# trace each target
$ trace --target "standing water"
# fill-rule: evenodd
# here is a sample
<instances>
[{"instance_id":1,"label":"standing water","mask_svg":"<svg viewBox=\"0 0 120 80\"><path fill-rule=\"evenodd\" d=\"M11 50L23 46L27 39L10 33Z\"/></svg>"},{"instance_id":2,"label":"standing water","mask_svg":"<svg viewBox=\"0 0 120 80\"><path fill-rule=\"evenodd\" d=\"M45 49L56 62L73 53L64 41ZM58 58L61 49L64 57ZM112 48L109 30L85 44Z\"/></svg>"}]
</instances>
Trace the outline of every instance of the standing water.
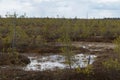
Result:
<instances>
[{"instance_id":1,"label":"standing water","mask_svg":"<svg viewBox=\"0 0 120 80\"><path fill-rule=\"evenodd\" d=\"M69 68L69 66L70 65L66 64L65 59L65 57L61 55L51 55L49 56L43 56L29 57L29 58L31 62L31 63L27 65L24 69L24 70L29 71L29 70L38 71L49 70L60 69ZM94 55L81 54L77 54L75 55L73 61L74 59L74 63L72 64L72 68L82 67L86 67L88 64L89 57L90 55L90 59L89 64L92 64L93 63L96 56Z\"/></svg>"}]
</instances>

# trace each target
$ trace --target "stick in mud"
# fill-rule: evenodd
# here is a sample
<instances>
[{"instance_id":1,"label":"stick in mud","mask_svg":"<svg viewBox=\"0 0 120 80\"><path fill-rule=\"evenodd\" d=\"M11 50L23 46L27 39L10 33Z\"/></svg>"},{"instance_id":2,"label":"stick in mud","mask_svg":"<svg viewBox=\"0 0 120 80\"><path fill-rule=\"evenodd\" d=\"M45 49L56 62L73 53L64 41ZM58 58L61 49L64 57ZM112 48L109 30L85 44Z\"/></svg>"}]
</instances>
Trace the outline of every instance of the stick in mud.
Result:
<instances>
[{"instance_id":1,"label":"stick in mud","mask_svg":"<svg viewBox=\"0 0 120 80\"><path fill-rule=\"evenodd\" d=\"M91 56L89 54L88 61L88 65L89 65L91 60Z\"/></svg>"}]
</instances>

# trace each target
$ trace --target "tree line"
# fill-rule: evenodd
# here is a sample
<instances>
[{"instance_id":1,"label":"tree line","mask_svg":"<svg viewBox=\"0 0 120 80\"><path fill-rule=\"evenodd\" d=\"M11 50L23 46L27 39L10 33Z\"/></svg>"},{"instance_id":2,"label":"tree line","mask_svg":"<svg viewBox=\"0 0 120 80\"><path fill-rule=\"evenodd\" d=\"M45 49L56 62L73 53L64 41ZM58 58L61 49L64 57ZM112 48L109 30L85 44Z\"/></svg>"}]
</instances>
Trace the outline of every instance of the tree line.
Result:
<instances>
[{"instance_id":1,"label":"tree line","mask_svg":"<svg viewBox=\"0 0 120 80\"><path fill-rule=\"evenodd\" d=\"M57 18L17 18L11 17L13 18L0 18L0 46L2 50L3 46L5 48L7 48L11 46L12 39L14 30L14 24L16 27L16 46L17 48L30 47L34 48L36 47L40 47L45 44L44 43L52 41L56 41L63 36L66 31L65 27L66 28L67 27L68 34L70 38L70 40L75 41L81 40L84 39L89 39L100 38L105 39L112 40L116 38L120 35L120 20L102 19L80 19L74 18L76 19Z\"/></svg>"}]
</instances>

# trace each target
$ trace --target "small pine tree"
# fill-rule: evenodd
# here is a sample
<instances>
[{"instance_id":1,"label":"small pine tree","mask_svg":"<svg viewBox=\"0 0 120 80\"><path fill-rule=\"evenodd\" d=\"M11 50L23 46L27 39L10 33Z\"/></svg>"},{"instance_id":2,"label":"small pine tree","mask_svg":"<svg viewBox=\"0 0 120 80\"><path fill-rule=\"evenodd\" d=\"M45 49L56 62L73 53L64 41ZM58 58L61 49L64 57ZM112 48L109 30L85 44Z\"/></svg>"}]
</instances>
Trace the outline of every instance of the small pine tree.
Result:
<instances>
[{"instance_id":1,"label":"small pine tree","mask_svg":"<svg viewBox=\"0 0 120 80\"><path fill-rule=\"evenodd\" d=\"M72 65L74 60L73 59L74 52L73 54L72 50L72 46L71 39L69 34L70 32L70 31L69 27L70 29L69 25L65 25L65 27L63 24L62 30L62 34L59 40L64 46L65 44L65 46L61 48L63 53L63 56L65 56L66 63L68 64L70 69L72 69ZM66 23L69 24L69 23L70 22Z\"/></svg>"}]
</instances>

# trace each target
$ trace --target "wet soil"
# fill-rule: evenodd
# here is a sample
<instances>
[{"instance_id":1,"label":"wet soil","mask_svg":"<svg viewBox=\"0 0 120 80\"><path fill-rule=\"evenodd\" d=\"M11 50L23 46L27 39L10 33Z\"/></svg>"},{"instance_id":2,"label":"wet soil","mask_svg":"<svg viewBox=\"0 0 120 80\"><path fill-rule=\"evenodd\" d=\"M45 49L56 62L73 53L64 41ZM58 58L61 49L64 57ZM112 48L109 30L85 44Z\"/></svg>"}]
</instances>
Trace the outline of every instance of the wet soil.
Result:
<instances>
[{"instance_id":1,"label":"wet soil","mask_svg":"<svg viewBox=\"0 0 120 80\"><path fill-rule=\"evenodd\" d=\"M92 53L97 54L95 53L108 50L111 49L112 49L116 46L112 43L100 42L72 42L72 47L71 45L72 49L71 47L72 51L76 54L81 53L85 54L84 53L86 54L89 53L87 54ZM54 42L49 42L49 44L48 42L46 46L45 44L45 46L33 49L34 48L30 49L27 49L23 52L26 53L38 53L40 55L45 55L45 53L49 54L47 53L52 54L58 54L62 53L62 49L60 48L67 47L65 44L60 43L56 42L58 43Z\"/></svg>"},{"instance_id":2,"label":"wet soil","mask_svg":"<svg viewBox=\"0 0 120 80\"><path fill-rule=\"evenodd\" d=\"M115 45L111 43L97 42L73 42L72 45L73 45L73 49L76 54L78 53L91 54L97 55L96 61L93 64L92 72L88 73L80 72L76 71L76 69L70 70L65 69L61 70L58 69L54 71L48 71L50 70L44 71L25 71L21 69L17 69L9 67L0 67L0 80L82 80L80 79L85 80L120 80L120 70L106 70L102 64L102 62L106 61L107 60L112 57L116 57L114 50ZM58 43L48 43L52 46L47 47L49 48L47 49L44 48L44 50L38 49L41 50L39 53L34 54L32 53L33 52L24 54L24 55L28 56L44 55L55 54L59 54L61 53L60 48L61 46L65 46L65 45ZM43 52L46 51L48 52ZM50 52L49 50L50 48ZM53 53L54 52L56 53Z\"/></svg>"},{"instance_id":3,"label":"wet soil","mask_svg":"<svg viewBox=\"0 0 120 80\"><path fill-rule=\"evenodd\" d=\"M0 66L7 65L26 65L30 63L30 61L28 57L24 55L19 54L17 55L13 54L15 55L6 53L0 53Z\"/></svg>"}]
</instances>

